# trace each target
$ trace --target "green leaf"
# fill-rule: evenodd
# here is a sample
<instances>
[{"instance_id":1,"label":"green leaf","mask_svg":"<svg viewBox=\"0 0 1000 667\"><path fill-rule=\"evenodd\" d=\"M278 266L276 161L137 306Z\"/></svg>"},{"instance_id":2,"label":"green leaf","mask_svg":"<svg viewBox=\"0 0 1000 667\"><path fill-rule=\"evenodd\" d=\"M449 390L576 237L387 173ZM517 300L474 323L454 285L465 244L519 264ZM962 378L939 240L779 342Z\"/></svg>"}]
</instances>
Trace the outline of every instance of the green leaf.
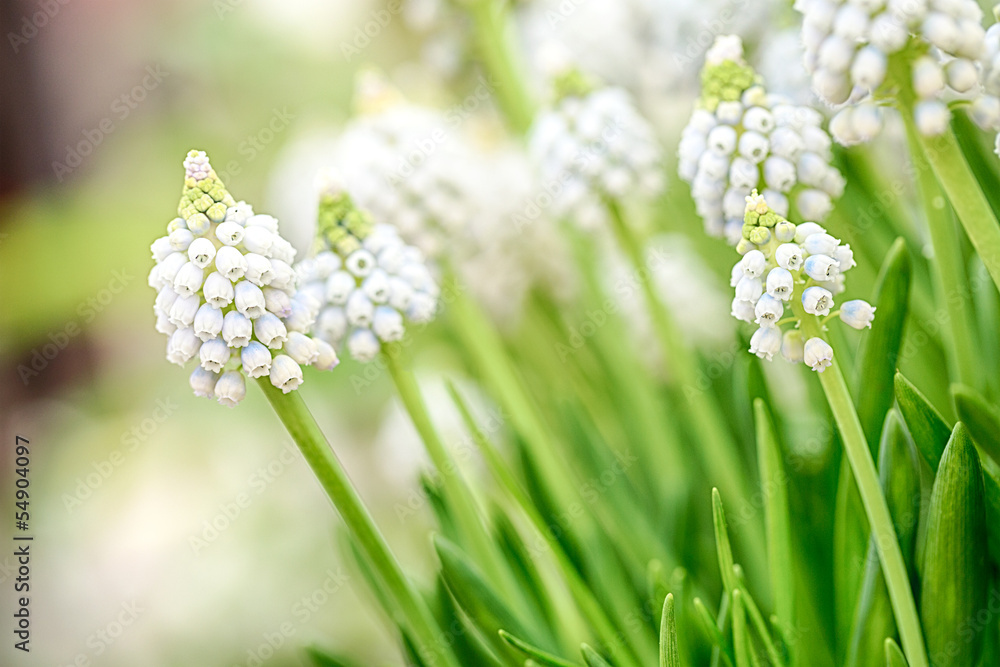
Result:
<instances>
[{"instance_id":1,"label":"green leaf","mask_svg":"<svg viewBox=\"0 0 1000 667\"><path fill-rule=\"evenodd\" d=\"M729 646L718 624L701 599L696 597L693 601L696 613L701 620L704 628L713 646L715 646L721 656L727 667L733 667L733 657Z\"/></svg>"},{"instance_id":2,"label":"green leaf","mask_svg":"<svg viewBox=\"0 0 1000 667\"><path fill-rule=\"evenodd\" d=\"M897 410L889 410L880 442L879 459L880 479L903 555L909 565L912 559L920 508L920 470L916 452L909 439ZM844 667L857 667L867 664L882 651L885 638L897 636L893 611L874 542L869 544L861 588L853 619L853 626Z\"/></svg>"},{"instance_id":3,"label":"green leaf","mask_svg":"<svg viewBox=\"0 0 1000 667\"><path fill-rule=\"evenodd\" d=\"M886 667L908 667L908 664L900 648L892 638L886 638L884 642L884 649L886 661Z\"/></svg>"},{"instance_id":4,"label":"green leaf","mask_svg":"<svg viewBox=\"0 0 1000 667\"><path fill-rule=\"evenodd\" d=\"M661 620L659 643L659 667L680 667L680 660L679 655L673 594L668 594L664 601Z\"/></svg>"},{"instance_id":5,"label":"green leaf","mask_svg":"<svg viewBox=\"0 0 1000 667\"><path fill-rule=\"evenodd\" d=\"M927 536L921 580L921 614L928 651L934 667L963 667L976 664L982 645L982 629L969 633L969 623L985 606L989 583L985 546L987 538L983 478L979 457L967 429L960 421L956 426L942 456L933 487L927 517Z\"/></svg>"},{"instance_id":6,"label":"green leaf","mask_svg":"<svg viewBox=\"0 0 1000 667\"><path fill-rule=\"evenodd\" d=\"M920 391L901 374L896 372L894 385L895 396L901 412L918 450L933 470L937 470L945 445L948 441L951 430L939 412L934 408Z\"/></svg>"},{"instance_id":7,"label":"green leaf","mask_svg":"<svg viewBox=\"0 0 1000 667\"><path fill-rule=\"evenodd\" d=\"M870 332L863 338L856 366L860 371L855 392L858 415L868 443L876 443L887 411L892 405L892 387L908 309L909 294L912 272L912 262L904 240L898 237L889 250L882 264L875 286L873 304L878 308L878 316L873 323Z\"/></svg>"},{"instance_id":8,"label":"green leaf","mask_svg":"<svg viewBox=\"0 0 1000 667\"><path fill-rule=\"evenodd\" d=\"M773 422L764 400L758 399L754 401L758 463L765 512L769 571L775 611L781 625L787 632L794 627L794 601L791 532L787 492L788 478L784 470L782 452L774 431Z\"/></svg>"},{"instance_id":9,"label":"green leaf","mask_svg":"<svg viewBox=\"0 0 1000 667\"><path fill-rule=\"evenodd\" d=\"M733 641L737 667L750 667L751 665L749 656L753 653L753 648L750 644L750 638L746 622L746 617L741 590L732 590L733 614Z\"/></svg>"},{"instance_id":10,"label":"green leaf","mask_svg":"<svg viewBox=\"0 0 1000 667\"><path fill-rule=\"evenodd\" d=\"M334 655L319 647L315 646L308 646L305 650L308 657L315 667L355 667L356 663L346 661L339 657Z\"/></svg>"},{"instance_id":11,"label":"green leaf","mask_svg":"<svg viewBox=\"0 0 1000 667\"><path fill-rule=\"evenodd\" d=\"M498 634L507 644L528 656L539 664L549 667L579 667L578 663L571 662L546 652L532 645L502 629L500 629Z\"/></svg>"},{"instance_id":12,"label":"green leaf","mask_svg":"<svg viewBox=\"0 0 1000 667\"><path fill-rule=\"evenodd\" d=\"M614 667L592 648L584 642L581 647L581 651L588 667Z\"/></svg>"},{"instance_id":13,"label":"green leaf","mask_svg":"<svg viewBox=\"0 0 1000 667\"><path fill-rule=\"evenodd\" d=\"M721 576L726 591L731 594L738 586L733 568L734 562L729 539L725 514L720 494L718 488L713 488L712 493L713 518L718 558Z\"/></svg>"},{"instance_id":14,"label":"green leaf","mask_svg":"<svg viewBox=\"0 0 1000 667\"><path fill-rule=\"evenodd\" d=\"M434 535L434 546L441 562L441 574L450 592L472 620L476 627L487 637L495 637L499 629L506 629L535 643L542 644L529 630L486 581L479 570L457 546L440 535Z\"/></svg>"},{"instance_id":15,"label":"green leaf","mask_svg":"<svg viewBox=\"0 0 1000 667\"><path fill-rule=\"evenodd\" d=\"M955 384L951 388L959 419L966 425L972 437L977 443L995 463L1000 464L1000 411L988 402L977 392L971 388L963 385Z\"/></svg>"}]
</instances>

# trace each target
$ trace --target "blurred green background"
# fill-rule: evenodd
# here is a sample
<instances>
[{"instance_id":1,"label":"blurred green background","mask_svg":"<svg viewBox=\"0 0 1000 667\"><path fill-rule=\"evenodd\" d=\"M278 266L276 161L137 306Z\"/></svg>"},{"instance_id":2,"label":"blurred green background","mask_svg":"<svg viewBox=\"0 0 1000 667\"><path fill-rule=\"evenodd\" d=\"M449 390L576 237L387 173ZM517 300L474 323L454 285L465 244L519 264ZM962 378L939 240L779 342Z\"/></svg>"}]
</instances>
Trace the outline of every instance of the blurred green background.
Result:
<instances>
[{"instance_id":1,"label":"blurred green background","mask_svg":"<svg viewBox=\"0 0 1000 667\"><path fill-rule=\"evenodd\" d=\"M5 610L13 608L12 518L15 433L31 442L31 654L13 651L11 616L4 614L0 661L3 665L233 665L270 657L267 664L302 664L300 647L317 639L380 665L397 655L360 580L344 567L336 517L305 464L288 453L289 439L256 391L239 411L194 398L187 385L187 371L164 361L164 338L153 330L149 245L174 215L181 185L181 160L189 148L207 149L233 193L267 212L266 181L286 142L315 126L340 123L348 115L354 71L366 61L392 68L405 61L411 37L403 20L392 20L359 56L347 60L340 47L376 7L377 2L300 0L129 1L3 2L2 153L0 216L0 346L3 455L0 460L3 547L0 552L0 595ZM425 515L401 521L392 508L414 490L420 445L382 378L356 397L349 378L358 368L345 361L346 373L310 375L303 392L411 572L427 557Z\"/></svg>"}]
</instances>

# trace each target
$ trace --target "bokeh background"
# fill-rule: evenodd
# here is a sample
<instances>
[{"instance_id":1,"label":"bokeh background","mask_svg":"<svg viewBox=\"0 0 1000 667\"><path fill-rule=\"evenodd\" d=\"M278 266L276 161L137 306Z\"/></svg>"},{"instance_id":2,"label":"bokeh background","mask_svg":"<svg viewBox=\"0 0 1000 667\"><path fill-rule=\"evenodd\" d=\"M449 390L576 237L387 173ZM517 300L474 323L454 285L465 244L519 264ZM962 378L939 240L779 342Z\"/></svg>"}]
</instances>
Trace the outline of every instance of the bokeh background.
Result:
<instances>
[{"instance_id":1,"label":"bokeh background","mask_svg":"<svg viewBox=\"0 0 1000 667\"><path fill-rule=\"evenodd\" d=\"M174 215L187 149L206 149L234 195L281 219L284 232L302 248L310 235L312 202L297 194L298 165L351 117L355 74L365 65L376 64L409 100L446 109L463 102L479 81L461 11L440 0L408 0L367 38L360 33L388 4L376 0L3 0L0 13L4 44L0 45L0 356L3 447L0 451L0 599L12 606L13 440L19 434L31 441L32 635L30 656L12 651L9 614L4 614L0 662L5 665L204 665L305 664L300 648L315 641L375 664L400 664L394 642L345 554L338 519L257 391L235 411L192 396L185 371L164 361L164 338L153 330L149 245ZM752 49L765 31L773 44L798 48L790 18L775 10L781 3L566 0L515 3L515 40L536 93L542 88L537 63L553 41L569 49L584 68L630 90L661 133L669 155L692 106L701 54L718 32L740 32ZM410 572L430 572L429 519L418 490L422 450L385 377L356 386L361 368L346 360L336 374L309 373L302 391ZM463 381L463 366L434 328L418 340L421 379L448 441L460 447L463 436L444 406L443 376ZM777 48L755 61L772 85L796 98L807 93L794 56L783 58ZM461 131L491 141L505 132L499 113L485 100ZM725 296L709 325L721 350L733 345ZM728 251L687 229L705 253ZM718 262L720 290L732 260ZM409 502L418 510L403 516L398 509Z\"/></svg>"}]
</instances>

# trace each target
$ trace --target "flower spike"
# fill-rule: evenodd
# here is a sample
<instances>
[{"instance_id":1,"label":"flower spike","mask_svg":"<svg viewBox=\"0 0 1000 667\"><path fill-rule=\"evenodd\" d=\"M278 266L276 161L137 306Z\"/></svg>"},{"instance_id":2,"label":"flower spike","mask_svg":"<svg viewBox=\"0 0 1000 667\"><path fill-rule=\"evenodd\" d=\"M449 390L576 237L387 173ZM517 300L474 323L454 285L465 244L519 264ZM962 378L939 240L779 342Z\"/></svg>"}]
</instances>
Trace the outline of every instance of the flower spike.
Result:
<instances>
[{"instance_id":1,"label":"flower spike","mask_svg":"<svg viewBox=\"0 0 1000 667\"><path fill-rule=\"evenodd\" d=\"M821 221L831 209L833 201L843 193L844 179L832 163L831 140L821 126L822 116L812 108L794 105L766 91L760 78L744 60L742 42L738 36L720 36L708 51L702 74L702 95L682 135L679 150L679 175L690 184L698 213L702 218L707 232L715 236L723 236L732 244L739 242L746 195L758 188L776 212L787 216L793 203L802 217Z\"/></svg>"},{"instance_id":2,"label":"flower spike","mask_svg":"<svg viewBox=\"0 0 1000 667\"><path fill-rule=\"evenodd\" d=\"M733 268L732 282L736 292L731 311L735 318L760 325L751 338L750 352L769 361L778 353L792 363L804 362L817 372L823 372L831 363L833 352L829 344L819 336L804 340L799 328L804 317L828 317L835 306L834 295L843 291L843 274L854 265L849 246L843 245L816 223L808 222L796 225L774 211L763 196L754 191L745 198L744 222L737 250L743 255ZM861 299L846 302L837 313L842 321L857 329L870 328L876 309ZM782 334L781 325L794 323L793 327ZM792 312L786 317L786 308Z\"/></svg>"},{"instance_id":3,"label":"flower spike","mask_svg":"<svg viewBox=\"0 0 1000 667\"><path fill-rule=\"evenodd\" d=\"M374 224L369 213L357 207L336 176L326 172L320 176L319 224L314 255L297 263L296 271L302 283L301 292L312 302L318 304L318 316L310 329L331 349L345 345L352 357L362 362L372 361L382 348L382 344L400 340L405 332L404 322L423 323L432 320L436 312L439 289L424 261L421 251L404 243L392 225Z\"/></svg>"},{"instance_id":4,"label":"flower spike","mask_svg":"<svg viewBox=\"0 0 1000 667\"><path fill-rule=\"evenodd\" d=\"M283 375L276 379L272 364L285 357L279 353L292 330L297 349L312 348L317 354L301 355L302 362L327 370L336 366L336 359L322 358L320 352L325 343L301 335L315 317L315 306L295 291L294 274L290 265L296 253L289 242L280 236L276 219L266 215L255 215L250 205L235 201L212 168L205 152L192 150L184 160L185 181L178 209L179 217L168 223L167 235L158 239L150 246L156 263L149 275L149 284L159 291L154 305L158 331L168 335L167 360L182 365L197 357L199 364L189 379L195 395L216 398L222 404L233 408L246 396L245 375L256 378L270 373L273 382L286 393L297 387L301 379L301 368L295 373L282 361ZM293 375L299 382L288 381Z\"/></svg>"}]
</instances>

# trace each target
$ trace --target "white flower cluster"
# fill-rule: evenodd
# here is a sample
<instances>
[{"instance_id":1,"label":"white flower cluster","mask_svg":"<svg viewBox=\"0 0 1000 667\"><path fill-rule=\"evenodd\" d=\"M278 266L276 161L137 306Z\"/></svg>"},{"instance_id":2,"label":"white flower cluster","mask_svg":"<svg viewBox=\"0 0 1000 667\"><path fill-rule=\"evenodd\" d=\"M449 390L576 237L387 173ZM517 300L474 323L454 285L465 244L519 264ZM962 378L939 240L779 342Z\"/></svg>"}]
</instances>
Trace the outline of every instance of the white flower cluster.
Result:
<instances>
[{"instance_id":1,"label":"white flower cluster","mask_svg":"<svg viewBox=\"0 0 1000 667\"><path fill-rule=\"evenodd\" d=\"M352 357L362 362L372 361L382 349L382 344L400 340L406 331L404 322L423 323L431 321L436 313L439 290L418 248L405 244L392 225L372 225L368 214L357 209L349 197L332 181L328 181L326 192L320 202L319 253L296 264L295 268L300 281L300 292L320 305L318 315L312 328L313 334L335 346L345 345Z\"/></svg>"},{"instance_id":2,"label":"white flower cluster","mask_svg":"<svg viewBox=\"0 0 1000 667\"><path fill-rule=\"evenodd\" d=\"M563 76L565 93L553 107L540 112L530 132L529 150L540 171L542 183L554 191L552 209L554 216L568 218L585 229L596 229L608 218L602 197L622 199L635 193L652 198L663 190L662 156L651 126L641 115L624 89L609 87L594 90L575 72Z\"/></svg>"},{"instance_id":3,"label":"white flower cluster","mask_svg":"<svg viewBox=\"0 0 1000 667\"><path fill-rule=\"evenodd\" d=\"M986 33L981 24L983 13L976 0L796 0L795 7L803 16L802 39L805 49L805 65L811 76L814 91L831 105L847 105L831 122L830 129L838 143L849 145L868 141L878 134L882 125L879 89L894 76L890 68L890 58L906 49L915 56L910 63L899 61L910 69L908 74L897 70L896 77L908 76L912 81L894 81L896 85L910 85L914 96L914 121L919 131L926 135L939 135L947 129L951 117L948 102L960 99L970 102L972 118L984 129L1000 129L1000 91L982 78L981 59L988 58Z\"/></svg>"},{"instance_id":4,"label":"white flower cluster","mask_svg":"<svg viewBox=\"0 0 1000 667\"><path fill-rule=\"evenodd\" d=\"M278 221L271 216L255 214L249 204L235 202L216 175L203 151L190 151L184 162L186 177L178 217L167 226L168 235L157 239L150 248L156 263L149 275L149 285L158 291L154 307L157 331L168 335L167 360L182 366L197 356L199 364L189 379L196 396L214 397L231 408L246 396L245 375L254 378L269 376L271 383L287 394L304 381L300 364L330 370L339 362L331 345L307 336L318 306L296 290L295 273L291 265L296 251L278 232Z\"/></svg>"},{"instance_id":5,"label":"white flower cluster","mask_svg":"<svg viewBox=\"0 0 1000 667\"><path fill-rule=\"evenodd\" d=\"M845 183L842 175L831 163L831 137L821 128L822 115L812 108L790 104L780 97L766 92L753 70L744 60L742 42L738 36L724 36L717 39L706 55L701 99L682 135L679 147L679 174L690 186L698 213L702 218L707 232L715 236L723 236L733 245L740 240L746 196L755 188L763 191L773 209L786 217L793 202L800 217L822 221L832 208L832 202L842 194Z\"/></svg>"},{"instance_id":6,"label":"white flower cluster","mask_svg":"<svg viewBox=\"0 0 1000 667\"><path fill-rule=\"evenodd\" d=\"M843 322L856 329L870 328L876 309L863 300L848 301L833 313L835 295L844 290L844 273L855 265L852 251L815 222L793 224L771 209L763 196L753 192L746 200L746 220L743 239L737 248L744 256L732 268L731 285L736 289L731 309L733 317L760 326L751 339L750 352L770 361L778 351L789 362L804 362L816 371L821 372L832 363L833 350L820 336L805 339L799 328L803 317L810 316L827 318L837 314ZM795 326L782 333L782 324L795 322ZM785 318L786 306L792 312Z\"/></svg>"},{"instance_id":7,"label":"white flower cluster","mask_svg":"<svg viewBox=\"0 0 1000 667\"><path fill-rule=\"evenodd\" d=\"M455 129L462 117L456 112L441 113L436 110L408 103L380 74L369 71L359 76L356 94L360 114L347 126L337 142L330 164L343 176L347 188L359 207L370 212L376 220L391 221L406 242L416 246L431 257L437 257L465 232L465 227L473 217L475 176L469 169L474 157L456 137Z\"/></svg>"}]
</instances>

